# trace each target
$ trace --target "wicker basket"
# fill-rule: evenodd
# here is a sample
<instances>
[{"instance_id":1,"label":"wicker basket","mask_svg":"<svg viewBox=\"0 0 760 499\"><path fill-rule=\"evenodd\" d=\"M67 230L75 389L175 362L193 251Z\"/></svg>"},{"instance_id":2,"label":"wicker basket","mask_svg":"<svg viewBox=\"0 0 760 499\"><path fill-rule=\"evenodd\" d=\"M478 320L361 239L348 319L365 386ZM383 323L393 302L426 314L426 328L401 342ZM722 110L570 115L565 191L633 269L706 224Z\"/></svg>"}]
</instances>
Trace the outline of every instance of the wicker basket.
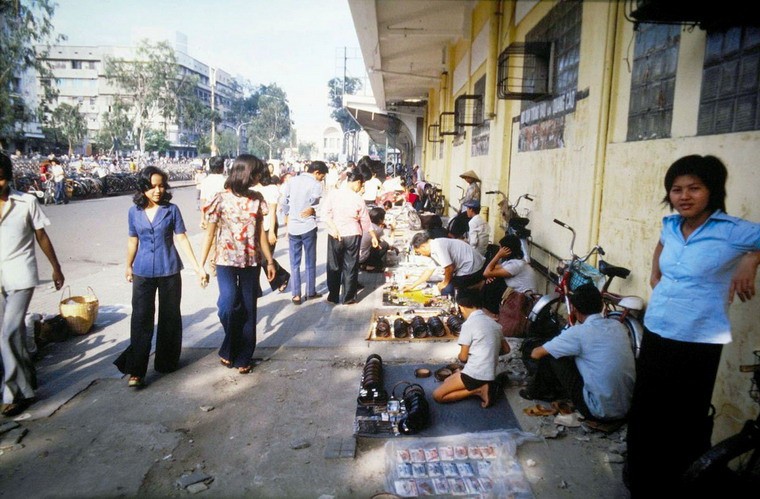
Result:
<instances>
[{"instance_id":1,"label":"wicker basket","mask_svg":"<svg viewBox=\"0 0 760 499\"><path fill-rule=\"evenodd\" d=\"M92 288L88 287L90 294L82 296L71 296L70 291L70 287L67 286L62 295L59 308L61 315L66 321L72 334L83 335L89 332L97 318L99 307L99 301ZM68 290L68 297L63 299L63 295Z\"/></svg>"}]
</instances>

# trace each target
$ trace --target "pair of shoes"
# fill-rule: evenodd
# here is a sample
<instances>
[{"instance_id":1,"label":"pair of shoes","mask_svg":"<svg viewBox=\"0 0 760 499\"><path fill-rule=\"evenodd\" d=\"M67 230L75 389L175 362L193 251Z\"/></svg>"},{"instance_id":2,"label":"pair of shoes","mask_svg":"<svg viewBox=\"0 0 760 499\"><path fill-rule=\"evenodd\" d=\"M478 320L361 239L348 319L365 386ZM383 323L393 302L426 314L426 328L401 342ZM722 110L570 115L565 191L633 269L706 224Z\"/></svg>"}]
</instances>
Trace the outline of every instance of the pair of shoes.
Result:
<instances>
[{"instance_id":1,"label":"pair of shoes","mask_svg":"<svg viewBox=\"0 0 760 499\"><path fill-rule=\"evenodd\" d=\"M324 295L321 293L317 293L319 292L310 295L307 295L307 299L313 299L320 298Z\"/></svg>"},{"instance_id":2,"label":"pair of shoes","mask_svg":"<svg viewBox=\"0 0 760 499\"><path fill-rule=\"evenodd\" d=\"M143 378L136 376L131 376L129 379L128 383L128 387L134 388L138 388L144 386L144 383Z\"/></svg>"},{"instance_id":3,"label":"pair of shoes","mask_svg":"<svg viewBox=\"0 0 760 499\"><path fill-rule=\"evenodd\" d=\"M228 368L232 368L232 362L226 359L222 358L220 358L220 362L223 366Z\"/></svg>"},{"instance_id":4,"label":"pair of shoes","mask_svg":"<svg viewBox=\"0 0 760 499\"><path fill-rule=\"evenodd\" d=\"M19 401L8 404L4 407L2 411L2 415L6 417L11 417L19 415L36 400L33 398L24 398Z\"/></svg>"},{"instance_id":5,"label":"pair of shoes","mask_svg":"<svg viewBox=\"0 0 760 499\"><path fill-rule=\"evenodd\" d=\"M285 292L289 283L289 280L286 280L278 289L279 292Z\"/></svg>"},{"instance_id":6,"label":"pair of shoes","mask_svg":"<svg viewBox=\"0 0 760 499\"><path fill-rule=\"evenodd\" d=\"M253 365L247 365L249 366L239 367L238 370L239 374L247 374L251 373L253 369Z\"/></svg>"},{"instance_id":7,"label":"pair of shoes","mask_svg":"<svg viewBox=\"0 0 760 499\"><path fill-rule=\"evenodd\" d=\"M301 296L293 296L291 299L292 303L296 305L301 305L303 300L302 300Z\"/></svg>"}]
</instances>

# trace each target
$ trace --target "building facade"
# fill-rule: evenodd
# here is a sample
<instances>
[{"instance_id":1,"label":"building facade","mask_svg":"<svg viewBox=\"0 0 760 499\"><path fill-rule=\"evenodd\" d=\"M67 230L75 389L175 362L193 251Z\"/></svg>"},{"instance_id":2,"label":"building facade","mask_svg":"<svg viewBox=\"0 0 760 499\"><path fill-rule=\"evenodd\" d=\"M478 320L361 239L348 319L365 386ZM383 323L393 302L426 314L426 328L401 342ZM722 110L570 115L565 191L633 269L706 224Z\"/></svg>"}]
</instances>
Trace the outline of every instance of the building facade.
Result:
<instances>
[{"instance_id":1,"label":"building facade","mask_svg":"<svg viewBox=\"0 0 760 499\"><path fill-rule=\"evenodd\" d=\"M558 257L567 258L571 233L552 222L556 218L576 228L575 253L583 253L598 243L605 248L608 262L632 269L630 278L618 281L615 291L648 298L652 254L659 237L661 218L670 212L662 202L664 173L673 161L688 154L715 155L729 166L727 213L760 222L760 206L755 201L760 184L755 161L760 152L760 33L741 13L732 19L692 12L697 7L679 3L673 18L657 18L666 2L532 1L406 1L348 0L379 109L388 110L393 102L424 98L424 129L415 133L415 147L422 146L422 163L427 179L440 184L454 210L464 185L460 173L473 169L483 181L482 204L498 215L500 196L484 191L500 191L514 200L523 193L533 194L529 215L534 244L532 258L548 269L554 268ZM718 440L739 430L744 420L754 418L756 408L748 394L750 380L738 370L739 365L751 363L760 337L760 299L734 303L730 310L733 339L724 349L713 401L717 411L713 439ZM497 215L489 217L494 242L504 233ZM650 18L636 8L654 4ZM729 17L728 7L719 14Z\"/></svg>"}]
</instances>

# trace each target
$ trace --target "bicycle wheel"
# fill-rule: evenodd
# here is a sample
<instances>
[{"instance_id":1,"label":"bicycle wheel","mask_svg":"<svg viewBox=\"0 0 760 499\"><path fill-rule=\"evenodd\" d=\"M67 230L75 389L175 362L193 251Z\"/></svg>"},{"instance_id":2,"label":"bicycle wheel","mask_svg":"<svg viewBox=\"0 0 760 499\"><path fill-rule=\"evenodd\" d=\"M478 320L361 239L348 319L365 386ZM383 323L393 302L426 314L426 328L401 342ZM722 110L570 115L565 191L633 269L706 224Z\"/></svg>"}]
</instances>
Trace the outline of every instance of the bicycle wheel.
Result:
<instances>
[{"instance_id":1,"label":"bicycle wheel","mask_svg":"<svg viewBox=\"0 0 760 499\"><path fill-rule=\"evenodd\" d=\"M551 338L556 336L564 329L568 326L569 311L567 309L564 299L559 297L550 301L539 310L531 313L534 318L530 322L527 335L528 337Z\"/></svg>"},{"instance_id":2,"label":"bicycle wheel","mask_svg":"<svg viewBox=\"0 0 760 499\"><path fill-rule=\"evenodd\" d=\"M744 428L740 433L726 439L712 447L690 466L683 476L685 485L690 489L696 491L709 491L734 494L755 493L760 485L760 452L758 439L759 435L756 421L748 421Z\"/></svg>"},{"instance_id":3,"label":"bicycle wheel","mask_svg":"<svg viewBox=\"0 0 760 499\"><path fill-rule=\"evenodd\" d=\"M612 318L621 322L627 328L629 339L635 358L638 358L644 329L642 324L634 317L627 315L623 318L623 311L612 311L607 314L607 318Z\"/></svg>"}]
</instances>

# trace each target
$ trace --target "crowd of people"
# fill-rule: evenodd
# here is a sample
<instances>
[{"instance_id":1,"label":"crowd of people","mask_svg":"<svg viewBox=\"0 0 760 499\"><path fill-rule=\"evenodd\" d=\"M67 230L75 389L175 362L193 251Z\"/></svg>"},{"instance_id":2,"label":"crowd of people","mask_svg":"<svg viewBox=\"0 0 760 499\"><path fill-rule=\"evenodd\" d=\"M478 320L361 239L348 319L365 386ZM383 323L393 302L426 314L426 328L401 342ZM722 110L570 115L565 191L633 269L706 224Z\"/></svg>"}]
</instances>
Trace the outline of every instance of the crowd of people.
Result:
<instances>
[{"instance_id":1,"label":"crowd of people","mask_svg":"<svg viewBox=\"0 0 760 499\"><path fill-rule=\"evenodd\" d=\"M143 388L155 330L155 371L165 373L178 369L182 338L181 297L183 259L191 264L203 288L214 275L220 288L216 307L225 338L219 349L220 364L250 374L257 335L257 300L261 295L261 273L274 291L290 292L293 306L325 296L316 288L318 224L321 220L327 232L326 301L338 306L358 303L359 273L383 270L388 251L399 251L393 244L394 222L387 216L395 208L419 210L425 182L419 166L409 169L408 175L386 175L386 164L366 158L344 167L319 161L276 167L245 153L232 160L213 158L195 170L204 239L197 259L188 238L182 214L171 198L168 173L158 165L140 169L134 203L127 214L128 234L125 276L132 286L131 343L113 364L128 377L128 387ZM717 157L692 155L672 163L664 178L664 203L677 213L665 217L652 260L651 293L639 359L634 358L623 324L603 316L602 295L594 285L581 286L570 295L571 311L578 323L528 352L535 365L527 387L519 393L528 400L566 399L590 422L629 421L626 478L635 496L679 490L678 475L709 446L711 429L708 411L723 345L732 340L727 311L734 296L751 300L760 259L760 224L725 214L727 168ZM507 293L536 293L536 274L524 258L518 237L505 235L488 255L490 232L480 213L480 179L470 170L461 175L468 185L459 213L446 228L436 214L409 241L410 250L424 262L421 276L402 287L406 291L429 285L435 271L443 272L437 291L454 296L463 317L458 358L465 366L432 393L440 404L477 396L487 408L498 394L497 359L510 350L488 300L494 282ZM37 281L34 240L51 263L56 290L65 283L61 266L44 227L49 223L34 197L12 188L13 166L10 157L0 154L0 307L4 416L16 415L34 400L35 371L24 345L24 319ZM290 273L273 258L280 226L287 232ZM662 413L662 407L680 407L677 417ZM669 452L661 452L662 441L670 441ZM460 227L451 225L456 218L466 223Z\"/></svg>"}]
</instances>

